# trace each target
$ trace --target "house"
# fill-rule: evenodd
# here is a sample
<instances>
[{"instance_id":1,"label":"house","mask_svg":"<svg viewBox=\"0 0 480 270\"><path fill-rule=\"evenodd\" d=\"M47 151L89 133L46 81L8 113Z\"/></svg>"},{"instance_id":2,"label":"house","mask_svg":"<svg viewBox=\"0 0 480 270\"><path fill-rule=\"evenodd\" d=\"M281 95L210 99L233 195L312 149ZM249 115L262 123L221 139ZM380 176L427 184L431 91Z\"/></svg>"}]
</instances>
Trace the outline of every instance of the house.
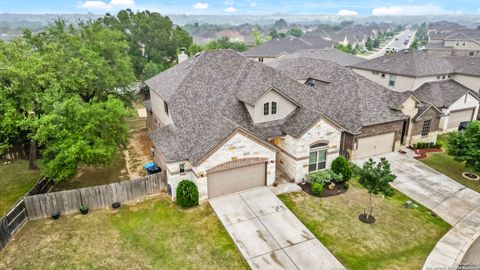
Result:
<instances>
[{"instance_id":1,"label":"house","mask_svg":"<svg viewBox=\"0 0 480 270\"><path fill-rule=\"evenodd\" d=\"M268 62L266 64L274 67L285 59L304 58L323 60L334 62L342 66L349 66L365 61L365 59L356 56L345 52L336 48L323 48L321 49L309 49L301 50L297 52L290 54L281 58L278 58Z\"/></svg>"},{"instance_id":2,"label":"house","mask_svg":"<svg viewBox=\"0 0 480 270\"><path fill-rule=\"evenodd\" d=\"M343 154L352 158L366 156L398 149L403 125L406 117L399 109L391 105L392 100L401 101L403 95L388 90L332 62L312 59L291 59L300 70L295 75L289 72L290 62L276 69L247 58L231 50L207 51L167 70L145 82L150 87L149 119L150 137L154 143L154 161L162 168L173 197L178 183L181 179L190 179L198 185L201 200L257 186L272 185L275 180L276 167L282 167L289 177L296 182L301 181L308 172L329 168L331 163L338 155Z\"/></svg>"},{"instance_id":3,"label":"house","mask_svg":"<svg viewBox=\"0 0 480 270\"><path fill-rule=\"evenodd\" d=\"M245 52L243 52L243 55L249 58L257 60L259 62L267 62L272 60L278 58L294 53L298 51L306 49L319 48L333 48L333 43L320 38L316 38L314 37L307 41L302 38L290 37L280 39L273 39L264 43Z\"/></svg>"},{"instance_id":4,"label":"house","mask_svg":"<svg viewBox=\"0 0 480 270\"><path fill-rule=\"evenodd\" d=\"M392 91L361 76L349 69L329 61L303 58L283 59L276 68L302 83L309 85L321 95L323 102L316 100L318 106L324 108L326 114L346 128L342 135L343 139L341 150L341 154L350 159L362 158L399 150L401 145L409 145L419 142L435 142L439 129L439 123L442 112L432 104L423 103L414 97L412 93L401 93Z\"/></svg>"},{"instance_id":5,"label":"house","mask_svg":"<svg viewBox=\"0 0 480 270\"><path fill-rule=\"evenodd\" d=\"M446 55L469 56L480 56L480 30L476 29L461 28L448 31L429 31L429 41L426 47L426 49L431 51L435 53Z\"/></svg>"},{"instance_id":6,"label":"house","mask_svg":"<svg viewBox=\"0 0 480 270\"><path fill-rule=\"evenodd\" d=\"M473 95L478 94L480 87L480 58L453 56L444 57L423 51L413 50L404 50L394 54L387 55L374 59L352 65L351 68L357 73L369 79L394 91L401 92L412 92L416 97L419 92L425 97L424 93L428 87L435 86L434 90L438 95L442 91L446 91L442 94L451 96L448 101L453 103L441 104L431 99L420 99L420 101L425 101L439 107L445 115L440 123L442 132L444 132L458 128L458 122L469 121L477 118L478 110L478 101L471 97L466 99L461 106L458 104L462 103L461 98L468 91ZM453 97L457 98L456 100L449 100ZM437 82L437 84L429 84L429 83ZM472 107L475 107L472 114ZM464 112L461 110L469 110Z\"/></svg>"},{"instance_id":7,"label":"house","mask_svg":"<svg viewBox=\"0 0 480 270\"><path fill-rule=\"evenodd\" d=\"M341 154L351 158L359 158L396 150L405 138L404 123L409 117L402 112L402 105L407 98L404 94L391 91L362 77L349 69L328 61L302 58L288 59L276 69L243 56L230 50L204 52L161 73L146 81L150 89L149 118L150 137L154 145L154 159L164 172L173 198L178 182L182 179L190 179L196 183L202 200L245 189L274 184L277 167L281 167L292 180L300 182L308 172L329 168L332 161Z\"/></svg>"},{"instance_id":8,"label":"house","mask_svg":"<svg viewBox=\"0 0 480 270\"><path fill-rule=\"evenodd\" d=\"M478 94L465 86L453 80L445 80L447 81L430 82L426 83L421 86L413 93L416 98L422 102L433 104L438 108L441 109L444 115L439 122L440 128L443 132L457 131L460 123L466 121L474 120L478 114L480 98Z\"/></svg>"},{"instance_id":9,"label":"house","mask_svg":"<svg viewBox=\"0 0 480 270\"><path fill-rule=\"evenodd\" d=\"M221 31L217 35L221 38L225 37L228 38L229 41L234 42L244 42L245 40L244 36L242 35L238 32L234 30L228 29Z\"/></svg>"}]
</instances>

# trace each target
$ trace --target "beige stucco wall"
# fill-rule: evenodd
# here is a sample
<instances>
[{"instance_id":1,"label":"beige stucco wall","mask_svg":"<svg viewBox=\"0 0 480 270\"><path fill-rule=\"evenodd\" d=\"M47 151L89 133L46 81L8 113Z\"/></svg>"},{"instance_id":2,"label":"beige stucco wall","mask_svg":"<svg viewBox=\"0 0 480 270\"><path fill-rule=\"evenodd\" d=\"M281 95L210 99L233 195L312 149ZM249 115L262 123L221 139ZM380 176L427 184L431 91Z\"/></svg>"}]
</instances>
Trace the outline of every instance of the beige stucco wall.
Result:
<instances>
[{"instance_id":1,"label":"beige stucco wall","mask_svg":"<svg viewBox=\"0 0 480 270\"><path fill-rule=\"evenodd\" d=\"M287 116L295 110L297 106L292 102L274 90L270 90L263 96L259 98L253 106L246 104L246 107L250 114L254 123L260 123L282 119ZM277 102L277 112L274 116L270 113L268 115L264 115L264 106L263 108L265 102L270 102L270 111L271 113L271 102Z\"/></svg>"},{"instance_id":2,"label":"beige stucco wall","mask_svg":"<svg viewBox=\"0 0 480 270\"><path fill-rule=\"evenodd\" d=\"M274 142L281 150L279 156L279 164L284 170L290 179L294 179L296 182L300 182L308 172L308 158L311 145L321 141L328 142L328 147L326 161L326 168L330 168L332 162L339 154L341 139L341 130L329 121L323 119L318 122L309 130L299 138L295 138L289 135L274 140Z\"/></svg>"},{"instance_id":3,"label":"beige stucco wall","mask_svg":"<svg viewBox=\"0 0 480 270\"><path fill-rule=\"evenodd\" d=\"M156 93L154 91L150 90L150 97L151 101L152 111L155 115L161 122L161 126L171 124L173 123L171 116L167 115L165 112L164 104L164 100Z\"/></svg>"},{"instance_id":4,"label":"beige stucco wall","mask_svg":"<svg viewBox=\"0 0 480 270\"><path fill-rule=\"evenodd\" d=\"M449 115L451 111L455 111L459 110L464 109L475 107L474 114L474 118L473 116L474 120L478 114L479 110L479 101L470 94L466 94L467 99L466 97L465 99L465 95L464 95L455 102L449 106L449 108L442 110L446 116L441 118L440 123L440 128L442 133L448 132L451 131L456 131L457 127L449 129L447 129L448 123L448 115Z\"/></svg>"},{"instance_id":5,"label":"beige stucco wall","mask_svg":"<svg viewBox=\"0 0 480 270\"><path fill-rule=\"evenodd\" d=\"M476 50L480 50L480 44L477 43L469 40L445 40L444 45L446 47L452 47L454 51L455 50L472 50L472 51ZM465 44L465 45L462 44L466 43ZM458 42L458 46L457 44Z\"/></svg>"},{"instance_id":6,"label":"beige stucco wall","mask_svg":"<svg viewBox=\"0 0 480 270\"><path fill-rule=\"evenodd\" d=\"M454 80L463 85L478 93L480 90L480 77L471 76L458 74L455 74L453 77Z\"/></svg>"},{"instance_id":7,"label":"beige stucco wall","mask_svg":"<svg viewBox=\"0 0 480 270\"><path fill-rule=\"evenodd\" d=\"M216 166L230 161L244 158L259 157L268 159L267 168L267 185L272 185L275 179L276 152L239 133L237 133L225 143L218 148L215 152L197 166L193 167L188 161L184 161L186 173L180 174L174 172L178 172L180 162L167 163L168 170L167 175L167 180L172 189L173 200L175 197L176 188L179 182L184 179L188 179L197 184L201 201L208 199L208 187L207 183L208 179L207 170Z\"/></svg>"}]
</instances>

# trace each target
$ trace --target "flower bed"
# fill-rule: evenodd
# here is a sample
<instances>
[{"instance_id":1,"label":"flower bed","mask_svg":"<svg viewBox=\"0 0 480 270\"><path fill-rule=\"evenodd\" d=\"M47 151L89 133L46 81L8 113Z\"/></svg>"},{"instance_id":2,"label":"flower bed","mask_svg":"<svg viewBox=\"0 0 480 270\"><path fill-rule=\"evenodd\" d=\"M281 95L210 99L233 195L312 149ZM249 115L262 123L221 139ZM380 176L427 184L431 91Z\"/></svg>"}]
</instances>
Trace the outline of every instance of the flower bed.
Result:
<instances>
[{"instance_id":1,"label":"flower bed","mask_svg":"<svg viewBox=\"0 0 480 270\"><path fill-rule=\"evenodd\" d=\"M332 189L327 188L329 187L330 183L325 183L324 188L322 193L318 195L313 193L312 190L312 185L307 182L303 184L302 183L298 184L302 189L305 192L313 196L320 197L327 197L339 195L345 193L348 189L348 183L344 182L342 182L336 183L334 188Z\"/></svg>"},{"instance_id":2,"label":"flower bed","mask_svg":"<svg viewBox=\"0 0 480 270\"><path fill-rule=\"evenodd\" d=\"M413 158L418 159L422 159L427 158L428 155L426 154L430 153L439 152L443 152L443 150L439 148L425 148L421 149L416 149L414 150L417 155L417 156Z\"/></svg>"}]
</instances>

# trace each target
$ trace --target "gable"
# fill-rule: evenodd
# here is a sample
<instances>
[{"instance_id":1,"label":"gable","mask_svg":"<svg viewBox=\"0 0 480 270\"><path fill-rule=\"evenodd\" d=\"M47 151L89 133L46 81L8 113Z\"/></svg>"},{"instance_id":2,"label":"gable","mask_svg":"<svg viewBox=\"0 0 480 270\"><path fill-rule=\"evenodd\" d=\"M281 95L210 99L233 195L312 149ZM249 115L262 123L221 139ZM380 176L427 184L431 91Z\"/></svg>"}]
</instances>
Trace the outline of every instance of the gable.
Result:
<instances>
[{"instance_id":1,"label":"gable","mask_svg":"<svg viewBox=\"0 0 480 270\"><path fill-rule=\"evenodd\" d=\"M245 105L254 123L259 123L278 120L284 119L300 106L292 100L283 95L274 89L271 89L262 96L255 101L252 105L245 103ZM264 105L268 103L269 111L268 115L264 115ZM272 115L272 102L275 102L276 106L276 113Z\"/></svg>"}]
</instances>

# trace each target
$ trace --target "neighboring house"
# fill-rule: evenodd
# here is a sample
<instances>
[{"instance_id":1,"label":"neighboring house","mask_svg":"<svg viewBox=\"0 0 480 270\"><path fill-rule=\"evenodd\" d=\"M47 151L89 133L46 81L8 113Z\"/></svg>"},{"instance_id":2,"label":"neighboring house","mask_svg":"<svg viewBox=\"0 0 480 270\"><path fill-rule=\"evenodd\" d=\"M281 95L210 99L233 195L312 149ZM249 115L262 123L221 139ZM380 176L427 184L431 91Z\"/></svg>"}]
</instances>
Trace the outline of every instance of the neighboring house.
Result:
<instances>
[{"instance_id":1,"label":"neighboring house","mask_svg":"<svg viewBox=\"0 0 480 270\"><path fill-rule=\"evenodd\" d=\"M322 49L311 49L301 50L292 54L290 54L284 57L275 59L265 64L275 67L285 59L306 58L321 60L325 60L334 62L342 66L350 66L365 61L365 59L356 56L335 48L326 48Z\"/></svg>"},{"instance_id":2,"label":"neighboring house","mask_svg":"<svg viewBox=\"0 0 480 270\"><path fill-rule=\"evenodd\" d=\"M320 38L311 38L310 41L307 41L302 38L290 37L280 39L273 39L264 43L245 52L243 52L243 55L249 58L257 60L259 62L267 62L272 60L278 58L294 53L298 51L306 49L319 48L333 48L333 43L329 41L324 40Z\"/></svg>"},{"instance_id":3,"label":"neighboring house","mask_svg":"<svg viewBox=\"0 0 480 270\"><path fill-rule=\"evenodd\" d=\"M401 92L414 92L425 84L435 82L445 82L445 84L438 84L440 90L444 89L447 95L453 91L465 91L457 85L450 83L452 80L472 91L472 93L478 93L480 89L480 58L452 56L447 57L443 57L423 51L413 50L404 50L397 53L383 56L378 58L359 63L351 66L354 71L363 76L394 91ZM455 114L455 119L450 121L450 125L445 124L449 122L449 110L445 111L444 104L439 104L430 100L426 101L441 107L443 112L447 114L440 123L442 132L454 129L452 126L454 123L472 120L466 113L462 114L462 118L458 119L459 114ZM452 89L452 85L456 85L456 89ZM473 119L478 118L475 113Z\"/></svg>"},{"instance_id":4,"label":"neighboring house","mask_svg":"<svg viewBox=\"0 0 480 270\"><path fill-rule=\"evenodd\" d=\"M480 56L480 30L463 28L464 29L458 29L445 32L433 31L429 31L429 42L426 47L430 51L445 55L470 56Z\"/></svg>"},{"instance_id":5,"label":"neighboring house","mask_svg":"<svg viewBox=\"0 0 480 270\"><path fill-rule=\"evenodd\" d=\"M244 42L245 40L244 36L242 35L238 32L234 30L228 29L227 29L218 33L218 35L220 38L224 37L228 38L229 41L234 42Z\"/></svg>"},{"instance_id":6,"label":"neighboring house","mask_svg":"<svg viewBox=\"0 0 480 270\"><path fill-rule=\"evenodd\" d=\"M445 81L425 83L414 92L414 96L419 100L423 102L433 104L442 111L445 116L441 118L440 124L440 129L444 132L454 131L458 130L459 124L465 121L475 120L478 114L479 108L479 103L480 99L477 93L473 92L472 90L453 80L447 80Z\"/></svg>"},{"instance_id":7,"label":"neighboring house","mask_svg":"<svg viewBox=\"0 0 480 270\"><path fill-rule=\"evenodd\" d=\"M325 114L343 126L345 130L342 134L342 144L340 153L350 159L362 158L399 150L400 145L408 145L419 142L436 141L441 113L435 106L425 106L422 110L418 108L424 105L409 93L399 93L378 85L348 69L328 61L303 58L283 59L276 68L300 82L310 86L314 92L320 94L322 98L314 101L324 110Z\"/></svg>"},{"instance_id":8,"label":"neighboring house","mask_svg":"<svg viewBox=\"0 0 480 270\"><path fill-rule=\"evenodd\" d=\"M402 105L407 98L405 94L391 91L360 76L350 70L332 62L305 58L288 59L276 69L249 59L231 50L205 52L175 66L146 81L150 89L150 103L146 102L149 120L150 136L155 147L154 160L165 173L172 197L180 180L189 179L197 183L201 200L258 186L272 185L275 180L277 166L282 168L293 181L300 182L308 172L329 168L332 161L341 154L351 158L359 158L397 150L401 142L406 140L404 128L408 116L402 112Z\"/></svg>"}]
</instances>

